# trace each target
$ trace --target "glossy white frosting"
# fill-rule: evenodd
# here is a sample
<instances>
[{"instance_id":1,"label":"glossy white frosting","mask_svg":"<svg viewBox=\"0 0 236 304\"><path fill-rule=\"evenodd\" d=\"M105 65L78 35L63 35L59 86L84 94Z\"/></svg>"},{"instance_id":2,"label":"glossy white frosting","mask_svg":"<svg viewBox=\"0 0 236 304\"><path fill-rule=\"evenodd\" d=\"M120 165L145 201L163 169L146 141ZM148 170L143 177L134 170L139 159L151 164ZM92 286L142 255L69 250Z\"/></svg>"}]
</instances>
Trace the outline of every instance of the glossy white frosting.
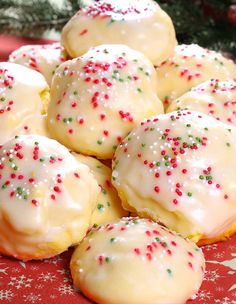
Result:
<instances>
[{"instance_id":1,"label":"glossy white frosting","mask_svg":"<svg viewBox=\"0 0 236 304\"><path fill-rule=\"evenodd\" d=\"M62 44L70 55L74 57L80 56L89 50L89 48L103 44L124 44L145 54L151 60L153 64L159 64L173 54L176 44L175 31L171 19L160 7L157 3L151 0L103 0L99 1L93 1L90 5L86 5L74 15L64 27L62 33Z\"/></svg>"},{"instance_id":2,"label":"glossy white frosting","mask_svg":"<svg viewBox=\"0 0 236 304\"><path fill-rule=\"evenodd\" d=\"M90 170L97 182L101 189L101 190L97 199L96 206L92 214L90 222L90 227L99 225L111 221L118 219L124 216L128 216L128 212L122 208L120 199L116 191L111 182L111 169L95 158L76 153L73 153L73 155L79 162L84 164L88 166Z\"/></svg>"},{"instance_id":3,"label":"glossy white frosting","mask_svg":"<svg viewBox=\"0 0 236 304\"><path fill-rule=\"evenodd\" d=\"M63 62L69 59L63 47L58 43L52 43L54 44L36 45L25 45L12 52L9 57L9 61L15 63L23 65L31 69L35 70L39 72L44 76L50 86L53 75L57 67Z\"/></svg>"},{"instance_id":4,"label":"glossy white frosting","mask_svg":"<svg viewBox=\"0 0 236 304\"><path fill-rule=\"evenodd\" d=\"M220 235L232 225L236 219L236 164L234 160L236 151L236 129L220 122L213 118L199 112L181 111L158 116L144 123L133 130L116 151L113 164L113 183L122 199L123 206L130 211L135 210L140 214L145 214L186 236L190 237L197 241L202 238L213 238Z\"/></svg>"},{"instance_id":5,"label":"glossy white frosting","mask_svg":"<svg viewBox=\"0 0 236 304\"><path fill-rule=\"evenodd\" d=\"M30 135L23 135L5 143L0 149L0 252L21 259L39 259L55 255L65 250L70 246L80 241L84 236L89 226L90 217L100 190L88 167L78 162L69 152L65 147L55 141L42 136Z\"/></svg>"},{"instance_id":6,"label":"glossy white frosting","mask_svg":"<svg viewBox=\"0 0 236 304\"><path fill-rule=\"evenodd\" d=\"M226 58L221 54L201 47L195 44L186 45L185 44L176 46L174 55L169 58L157 67L157 84L158 88L157 91L159 98L164 102L165 108L174 100L188 91L193 87L205 81L215 78L223 80L236 78L236 66L232 60Z\"/></svg>"},{"instance_id":7,"label":"glossy white frosting","mask_svg":"<svg viewBox=\"0 0 236 304\"><path fill-rule=\"evenodd\" d=\"M28 132L35 133L42 135L46 134L44 119L41 114L45 111L45 105L47 102L49 89L46 81L42 75L37 72L18 64L6 62L0 62L0 119L1 123L0 134L0 144L3 143L16 135Z\"/></svg>"},{"instance_id":8,"label":"glossy white frosting","mask_svg":"<svg viewBox=\"0 0 236 304\"><path fill-rule=\"evenodd\" d=\"M98 158L107 159L112 157L116 147L121 141L138 123L144 119L163 112L163 106L156 94L156 73L150 61L142 54L123 45L103 45L92 49L82 56L64 63L58 68L52 82L51 91L51 99L48 111L48 127L52 136L74 151L97 156Z\"/></svg>"},{"instance_id":9,"label":"glossy white frosting","mask_svg":"<svg viewBox=\"0 0 236 304\"><path fill-rule=\"evenodd\" d=\"M167 108L167 112L186 109L201 112L213 117L220 121L228 124L232 126L236 126L236 81L232 80L225 81L221 81L217 79L207 81L193 88L188 92L183 95L177 99L171 102L170 106Z\"/></svg>"},{"instance_id":10,"label":"glossy white frosting","mask_svg":"<svg viewBox=\"0 0 236 304\"><path fill-rule=\"evenodd\" d=\"M71 262L71 271L73 279L75 285L90 298L97 303L108 304L152 304L156 303L161 304L183 304L197 292L203 280L205 265L204 257L201 251L197 246L156 223L146 219L134 218L124 218L119 221L112 222L97 229L93 230L88 234L74 252Z\"/></svg>"}]
</instances>

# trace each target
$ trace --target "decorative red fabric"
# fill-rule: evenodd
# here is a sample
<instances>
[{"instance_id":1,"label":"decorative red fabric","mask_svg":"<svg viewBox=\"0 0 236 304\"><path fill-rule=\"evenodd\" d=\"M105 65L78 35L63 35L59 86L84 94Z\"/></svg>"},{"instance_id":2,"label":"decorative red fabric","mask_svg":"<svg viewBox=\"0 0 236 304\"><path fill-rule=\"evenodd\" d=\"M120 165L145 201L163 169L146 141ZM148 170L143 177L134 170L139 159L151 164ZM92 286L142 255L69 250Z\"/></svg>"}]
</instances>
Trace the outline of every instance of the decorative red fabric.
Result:
<instances>
[{"instance_id":1,"label":"decorative red fabric","mask_svg":"<svg viewBox=\"0 0 236 304\"><path fill-rule=\"evenodd\" d=\"M91 304L92 302L85 298L79 291L74 289L73 287L69 269L69 262L73 249L72 249L56 257L42 261L37 261L23 262L8 258L0 255L0 303L27 304ZM206 246L203 249L207 262L205 278L200 290L195 300L189 300L187 304L236 304L236 235L228 241ZM49 43L48 40L38 39L20 38L8 36L0 36L0 60L6 60L10 52L24 44L40 44Z\"/></svg>"}]
</instances>

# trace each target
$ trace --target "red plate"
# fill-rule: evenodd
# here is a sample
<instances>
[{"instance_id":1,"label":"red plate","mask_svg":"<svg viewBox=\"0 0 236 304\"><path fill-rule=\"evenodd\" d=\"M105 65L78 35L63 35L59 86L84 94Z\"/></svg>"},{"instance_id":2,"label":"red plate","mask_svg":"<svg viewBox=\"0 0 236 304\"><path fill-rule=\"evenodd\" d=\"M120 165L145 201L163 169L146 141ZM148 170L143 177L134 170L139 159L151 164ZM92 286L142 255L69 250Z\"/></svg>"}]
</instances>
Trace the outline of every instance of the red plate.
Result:
<instances>
[{"instance_id":1,"label":"red plate","mask_svg":"<svg viewBox=\"0 0 236 304\"><path fill-rule=\"evenodd\" d=\"M83 297L80 293L73 288L69 268L69 263L72 252L72 249L56 257L42 261L19 262L13 259L7 258L0 256L0 303L29 304L35 303L44 304L89 304L91 302ZM212 304L216 303L223 304L236 304L236 235L229 240L213 245L205 246L203 250L207 261L207 267L204 281L196 299L188 302L188 304ZM0 39L0 59L5 60L7 59L9 52L24 44L32 44L49 43L45 40L34 40L26 38L19 38L7 36L2 36Z\"/></svg>"}]
</instances>

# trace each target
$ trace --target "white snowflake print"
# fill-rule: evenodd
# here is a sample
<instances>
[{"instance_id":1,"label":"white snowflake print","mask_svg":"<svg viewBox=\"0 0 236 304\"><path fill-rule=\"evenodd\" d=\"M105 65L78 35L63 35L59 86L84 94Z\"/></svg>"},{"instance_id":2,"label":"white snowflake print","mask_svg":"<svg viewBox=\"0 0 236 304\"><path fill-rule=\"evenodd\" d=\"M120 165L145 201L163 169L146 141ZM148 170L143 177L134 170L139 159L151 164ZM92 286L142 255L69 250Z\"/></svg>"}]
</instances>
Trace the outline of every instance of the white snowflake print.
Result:
<instances>
[{"instance_id":1,"label":"white snowflake print","mask_svg":"<svg viewBox=\"0 0 236 304\"><path fill-rule=\"evenodd\" d=\"M49 296L51 299L56 299L58 297L56 295L52 294Z\"/></svg>"},{"instance_id":2,"label":"white snowflake print","mask_svg":"<svg viewBox=\"0 0 236 304\"><path fill-rule=\"evenodd\" d=\"M65 275L63 278L63 282L65 283L69 282L70 283L72 282L72 278L71 278L69 269L66 269L64 268L56 271L63 275Z\"/></svg>"},{"instance_id":3,"label":"white snowflake print","mask_svg":"<svg viewBox=\"0 0 236 304\"><path fill-rule=\"evenodd\" d=\"M203 250L209 251L218 249L218 245L216 244L210 244L212 245L207 245L203 247L205 249Z\"/></svg>"},{"instance_id":4,"label":"white snowflake print","mask_svg":"<svg viewBox=\"0 0 236 304\"><path fill-rule=\"evenodd\" d=\"M205 275L204 280L209 281L215 283L216 283L217 280L221 277L223 276L220 276L217 270L207 270L205 273Z\"/></svg>"},{"instance_id":5,"label":"white snowflake print","mask_svg":"<svg viewBox=\"0 0 236 304\"><path fill-rule=\"evenodd\" d=\"M228 297L224 297L223 299L215 299L215 303L226 304L236 304L236 301L234 300L231 301Z\"/></svg>"},{"instance_id":6,"label":"white snowflake print","mask_svg":"<svg viewBox=\"0 0 236 304\"><path fill-rule=\"evenodd\" d=\"M39 294L33 294L32 292L28 294L23 296L24 300L24 302L31 303L38 303L36 302L41 301L41 295Z\"/></svg>"},{"instance_id":7,"label":"white snowflake print","mask_svg":"<svg viewBox=\"0 0 236 304\"><path fill-rule=\"evenodd\" d=\"M197 295L197 299L205 300L213 298L212 297L212 295L210 291L205 290L201 290Z\"/></svg>"},{"instance_id":8,"label":"white snowflake print","mask_svg":"<svg viewBox=\"0 0 236 304\"><path fill-rule=\"evenodd\" d=\"M40 268L38 266L34 265L32 265L31 268L31 270L35 271L33 270L38 270Z\"/></svg>"},{"instance_id":9,"label":"white snowflake print","mask_svg":"<svg viewBox=\"0 0 236 304\"><path fill-rule=\"evenodd\" d=\"M16 267L15 267L11 269L12 273L19 273L20 271L20 269Z\"/></svg>"},{"instance_id":10,"label":"white snowflake print","mask_svg":"<svg viewBox=\"0 0 236 304\"><path fill-rule=\"evenodd\" d=\"M49 259L45 259L43 262L45 263L57 265L59 261L62 261L62 258L59 256L57 256Z\"/></svg>"},{"instance_id":11,"label":"white snowflake print","mask_svg":"<svg viewBox=\"0 0 236 304\"><path fill-rule=\"evenodd\" d=\"M216 286L218 287L215 287L215 290L219 292L223 292L224 290L224 288L220 286Z\"/></svg>"},{"instance_id":12,"label":"white snowflake print","mask_svg":"<svg viewBox=\"0 0 236 304\"><path fill-rule=\"evenodd\" d=\"M2 300L8 301L10 302L14 296L14 294L11 289L7 289L9 290L0 290L0 302L1 300L4 301Z\"/></svg>"},{"instance_id":13,"label":"white snowflake print","mask_svg":"<svg viewBox=\"0 0 236 304\"><path fill-rule=\"evenodd\" d=\"M43 289L44 287L44 285L42 284L36 284L35 287L37 289Z\"/></svg>"},{"instance_id":14,"label":"white snowflake print","mask_svg":"<svg viewBox=\"0 0 236 304\"><path fill-rule=\"evenodd\" d=\"M4 267L0 268L0 278L3 278L2 274L3 275L7 275L7 269L10 267L5 267L3 268Z\"/></svg>"},{"instance_id":15,"label":"white snowflake print","mask_svg":"<svg viewBox=\"0 0 236 304\"><path fill-rule=\"evenodd\" d=\"M223 257L224 256L224 252L218 252L214 253L213 257L214 255L214 258L218 259Z\"/></svg>"},{"instance_id":16,"label":"white snowflake print","mask_svg":"<svg viewBox=\"0 0 236 304\"><path fill-rule=\"evenodd\" d=\"M58 288L58 292L59 291L61 295L71 295L75 292L73 287L70 285L65 284L61 284Z\"/></svg>"},{"instance_id":17,"label":"white snowflake print","mask_svg":"<svg viewBox=\"0 0 236 304\"><path fill-rule=\"evenodd\" d=\"M48 272L44 273L41 273L38 278L38 280L40 280L44 282L52 282L56 280L56 275L52 273Z\"/></svg>"},{"instance_id":18,"label":"white snowflake print","mask_svg":"<svg viewBox=\"0 0 236 304\"><path fill-rule=\"evenodd\" d=\"M10 282L9 281L8 285L13 286L17 289L19 289L23 287L31 287L31 282L34 280L32 279L28 277L28 279L25 275L21 275L17 277L11 277Z\"/></svg>"}]
</instances>

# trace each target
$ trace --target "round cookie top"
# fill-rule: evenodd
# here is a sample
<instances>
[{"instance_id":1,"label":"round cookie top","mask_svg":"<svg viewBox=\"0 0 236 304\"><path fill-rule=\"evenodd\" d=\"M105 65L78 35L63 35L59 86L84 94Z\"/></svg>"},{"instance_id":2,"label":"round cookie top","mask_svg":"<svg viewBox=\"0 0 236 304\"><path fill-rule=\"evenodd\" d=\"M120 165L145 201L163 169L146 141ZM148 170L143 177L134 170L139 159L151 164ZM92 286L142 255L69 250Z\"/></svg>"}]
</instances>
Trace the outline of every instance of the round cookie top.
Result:
<instances>
[{"instance_id":1,"label":"round cookie top","mask_svg":"<svg viewBox=\"0 0 236 304\"><path fill-rule=\"evenodd\" d=\"M58 68L54 77L51 89L51 100L48 111L48 126L50 131L53 136L74 151L96 156L103 159L107 158L111 158L117 146L121 141L138 123L144 119L163 112L163 106L156 94L156 75L155 70L149 60L142 54L123 45L103 45L92 49L87 53L80 57L64 63Z\"/></svg>"},{"instance_id":2,"label":"round cookie top","mask_svg":"<svg viewBox=\"0 0 236 304\"><path fill-rule=\"evenodd\" d=\"M112 177L113 183L121 197L124 207L130 211L135 210L140 214L145 214L156 220L159 220L167 226L194 240L214 238L226 231L236 218L236 165L234 160L236 151L236 130L202 113L192 111L182 111L161 115L142 123L139 127L135 128L118 148L114 157Z\"/></svg>"},{"instance_id":3,"label":"round cookie top","mask_svg":"<svg viewBox=\"0 0 236 304\"><path fill-rule=\"evenodd\" d=\"M83 154L72 153L78 161L86 165L90 168L91 173L93 174L101 189L101 191L98 197L95 210L93 211L91 220L89 225L95 227L106 222L112 221L120 218L124 216L128 216L128 212L122 208L120 199L116 191L111 182L111 169L102 163L98 160L92 157L81 155Z\"/></svg>"},{"instance_id":4,"label":"round cookie top","mask_svg":"<svg viewBox=\"0 0 236 304\"><path fill-rule=\"evenodd\" d=\"M102 0L98 1L94 1L89 5L83 5L82 9L77 12L64 27L62 33L62 43L69 54L73 57L80 56L89 50L89 48L103 44L124 44L145 54L151 60L153 64L159 64L173 54L176 44L175 31L171 19L160 7L157 3L151 0L122 0L118 1L114 0Z\"/></svg>"},{"instance_id":5,"label":"round cookie top","mask_svg":"<svg viewBox=\"0 0 236 304\"><path fill-rule=\"evenodd\" d=\"M20 64L37 71L43 74L49 85L51 84L51 81L56 69L60 64L69 59L63 47L58 43L52 43L54 44L36 45L26 45L22 46L18 49L12 52L9 57L9 61L15 63Z\"/></svg>"},{"instance_id":6,"label":"round cookie top","mask_svg":"<svg viewBox=\"0 0 236 304\"><path fill-rule=\"evenodd\" d=\"M224 57L219 53L201 47L195 44L186 45L185 44L176 46L174 55L160 64L157 68L157 80L158 87L157 91L159 98L163 101L165 108L174 100L188 91L193 87L205 81L215 78L223 80L236 78L236 66L233 61Z\"/></svg>"},{"instance_id":7,"label":"round cookie top","mask_svg":"<svg viewBox=\"0 0 236 304\"><path fill-rule=\"evenodd\" d=\"M30 135L23 135L10 140L0 147L0 217L2 220L0 224L0 251L4 253L25 259L46 257L60 252L67 249L71 245L79 241L84 236L89 225L90 216L99 192L99 188L88 167L78 162L69 152L66 148L57 142L42 136ZM44 244L49 242L49 246Z\"/></svg>"},{"instance_id":8,"label":"round cookie top","mask_svg":"<svg viewBox=\"0 0 236 304\"><path fill-rule=\"evenodd\" d=\"M171 102L170 106L167 108L167 112L172 112L178 110L189 110L198 111L206 114L215 118L221 122L236 126L236 81L233 80L221 81L217 79L212 79L214 80L207 81L193 88L188 92L183 95L179 98Z\"/></svg>"},{"instance_id":9,"label":"round cookie top","mask_svg":"<svg viewBox=\"0 0 236 304\"><path fill-rule=\"evenodd\" d=\"M35 132L37 128L42 129L40 133L44 134L43 122L39 122L39 127L36 126L28 122L35 116L41 116L41 113L45 111L45 104L48 98L48 86L43 76L39 73L18 64L5 62L0 62L0 116L1 120L0 137L0 143L4 142L17 134L21 133L26 131L25 127Z\"/></svg>"},{"instance_id":10,"label":"round cookie top","mask_svg":"<svg viewBox=\"0 0 236 304\"><path fill-rule=\"evenodd\" d=\"M130 304L151 304L156 303L161 304L168 303L177 304L184 303L198 291L203 279L205 266L204 257L200 249L191 242L181 237L150 220L138 218L124 218L115 222L109 223L91 231L77 248L72 256L71 265L71 270L73 279L75 286L79 287L86 295L97 303L111 304L115 303Z\"/></svg>"}]
</instances>

